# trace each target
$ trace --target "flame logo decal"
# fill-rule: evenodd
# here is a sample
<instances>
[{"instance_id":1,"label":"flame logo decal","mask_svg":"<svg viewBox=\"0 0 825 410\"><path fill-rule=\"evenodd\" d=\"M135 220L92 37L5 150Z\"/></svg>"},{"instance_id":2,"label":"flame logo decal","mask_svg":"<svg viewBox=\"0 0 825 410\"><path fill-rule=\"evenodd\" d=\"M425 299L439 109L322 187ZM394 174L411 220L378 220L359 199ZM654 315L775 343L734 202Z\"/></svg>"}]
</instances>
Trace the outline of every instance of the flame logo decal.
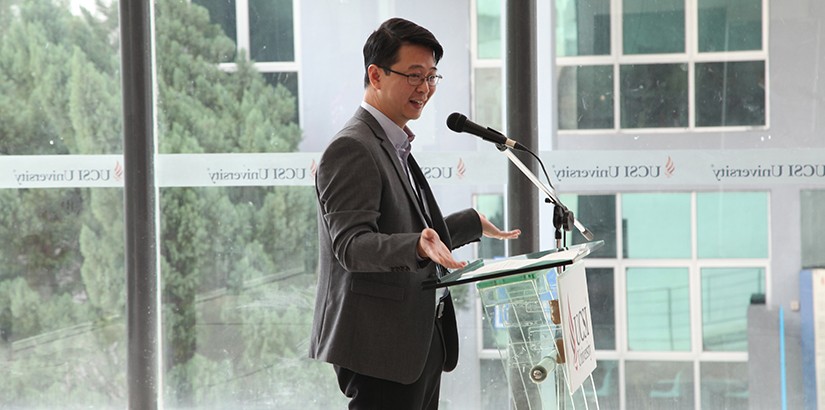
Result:
<instances>
[{"instance_id":1,"label":"flame logo decal","mask_svg":"<svg viewBox=\"0 0 825 410\"><path fill-rule=\"evenodd\" d=\"M457 169L457 175L459 179L463 179L464 176L466 171L466 167L464 161L460 157L458 162Z\"/></svg>"},{"instance_id":2,"label":"flame logo decal","mask_svg":"<svg viewBox=\"0 0 825 410\"><path fill-rule=\"evenodd\" d=\"M124 170L122 166L119 161L117 161L113 170L114 179L117 181L121 181L123 178Z\"/></svg>"},{"instance_id":3,"label":"flame logo decal","mask_svg":"<svg viewBox=\"0 0 825 410\"><path fill-rule=\"evenodd\" d=\"M668 156L665 167L665 174L668 178L672 177L675 171L675 165L671 157L669 156Z\"/></svg>"}]
</instances>

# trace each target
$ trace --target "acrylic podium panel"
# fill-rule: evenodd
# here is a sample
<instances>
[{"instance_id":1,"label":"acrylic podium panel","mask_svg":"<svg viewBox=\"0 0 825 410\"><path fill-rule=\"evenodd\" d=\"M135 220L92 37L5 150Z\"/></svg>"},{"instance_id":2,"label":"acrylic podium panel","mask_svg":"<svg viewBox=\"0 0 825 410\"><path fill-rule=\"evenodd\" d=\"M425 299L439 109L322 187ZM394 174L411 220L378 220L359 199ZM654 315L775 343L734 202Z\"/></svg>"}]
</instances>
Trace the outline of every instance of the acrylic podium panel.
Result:
<instances>
[{"instance_id":1,"label":"acrylic podium panel","mask_svg":"<svg viewBox=\"0 0 825 410\"><path fill-rule=\"evenodd\" d=\"M477 261L460 270L453 272L430 287L440 287L472 282L476 284L489 326L505 335L495 338L510 390L511 408L520 410L557 409L599 409L591 376L580 387L571 393L569 389L567 368L556 359L563 356L562 329L558 306L558 275L602 245L602 240L564 248L513 257L502 261L483 262Z\"/></svg>"}]
</instances>

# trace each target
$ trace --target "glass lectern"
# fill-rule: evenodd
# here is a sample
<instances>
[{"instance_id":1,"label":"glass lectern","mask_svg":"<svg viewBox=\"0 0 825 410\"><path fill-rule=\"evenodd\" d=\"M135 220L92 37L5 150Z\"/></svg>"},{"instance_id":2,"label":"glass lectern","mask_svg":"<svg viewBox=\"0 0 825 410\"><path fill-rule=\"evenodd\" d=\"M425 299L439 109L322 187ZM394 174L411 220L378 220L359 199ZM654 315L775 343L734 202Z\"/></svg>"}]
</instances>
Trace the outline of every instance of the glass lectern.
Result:
<instances>
[{"instance_id":1,"label":"glass lectern","mask_svg":"<svg viewBox=\"0 0 825 410\"><path fill-rule=\"evenodd\" d=\"M509 385L512 408L520 410L559 409L599 409L591 373L595 365L595 347L592 342L592 328L582 259L604 244L602 240L567 247L512 257L504 260L490 261L478 260L435 281L424 284L428 288L438 288L470 283L476 283L489 327L501 335L496 340Z\"/></svg>"}]
</instances>

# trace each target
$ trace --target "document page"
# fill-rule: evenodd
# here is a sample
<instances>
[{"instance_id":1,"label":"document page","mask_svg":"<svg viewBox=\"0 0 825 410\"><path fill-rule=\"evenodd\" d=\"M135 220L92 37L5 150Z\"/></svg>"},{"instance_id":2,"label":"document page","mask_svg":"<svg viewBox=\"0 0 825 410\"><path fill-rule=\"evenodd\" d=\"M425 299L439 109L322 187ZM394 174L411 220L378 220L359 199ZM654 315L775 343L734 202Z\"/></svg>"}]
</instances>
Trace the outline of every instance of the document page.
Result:
<instances>
[{"instance_id":1,"label":"document page","mask_svg":"<svg viewBox=\"0 0 825 410\"><path fill-rule=\"evenodd\" d=\"M472 271L460 275L462 279L469 278L490 273L504 271L520 269L550 261L557 261L572 260L581 253L585 251L583 247L548 254L540 258L532 259L510 259L497 262L492 262Z\"/></svg>"}]
</instances>

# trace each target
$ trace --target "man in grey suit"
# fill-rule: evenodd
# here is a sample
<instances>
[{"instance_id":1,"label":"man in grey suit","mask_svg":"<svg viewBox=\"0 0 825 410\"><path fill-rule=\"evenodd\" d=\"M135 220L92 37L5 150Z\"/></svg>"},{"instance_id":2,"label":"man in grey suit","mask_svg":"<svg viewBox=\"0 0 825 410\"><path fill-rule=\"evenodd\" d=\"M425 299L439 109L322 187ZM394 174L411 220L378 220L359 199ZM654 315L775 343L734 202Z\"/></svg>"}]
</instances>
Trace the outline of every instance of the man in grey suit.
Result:
<instances>
[{"instance_id":1,"label":"man in grey suit","mask_svg":"<svg viewBox=\"0 0 825 410\"><path fill-rule=\"evenodd\" d=\"M423 290L422 283L437 277L445 268L462 268L466 263L453 259L451 250L485 236L502 239L517 238L520 230L502 231L473 209L468 209L443 217L421 170L409 152L414 135L406 123L418 118L441 78L436 66L444 51L429 30L403 19L395 18L386 21L369 37L364 47L365 91L361 106L323 153L316 174L316 189L319 205L320 269L309 356L333 364L341 390L350 400L349 409L434 409L438 407L441 373L455 368L458 355L458 340L452 301L448 292L437 297L435 290Z\"/></svg>"}]
</instances>

